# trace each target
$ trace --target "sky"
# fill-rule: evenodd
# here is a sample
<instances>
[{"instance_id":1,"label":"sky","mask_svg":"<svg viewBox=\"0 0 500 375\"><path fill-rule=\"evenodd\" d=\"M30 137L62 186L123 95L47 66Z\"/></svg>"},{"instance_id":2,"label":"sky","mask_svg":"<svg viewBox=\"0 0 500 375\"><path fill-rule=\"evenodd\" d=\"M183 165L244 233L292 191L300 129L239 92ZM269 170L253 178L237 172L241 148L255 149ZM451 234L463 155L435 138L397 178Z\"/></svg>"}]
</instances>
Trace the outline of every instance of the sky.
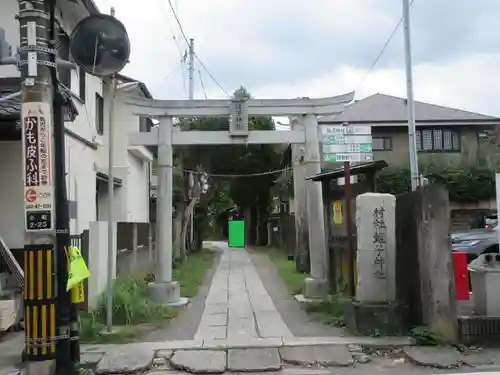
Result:
<instances>
[{"instance_id":1,"label":"sky","mask_svg":"<svg viewBox=\"0 0 500 375\"><path fill-rule=\"evenodd\" d=\"M224 90L215 83L201 64L196 60L194 78L195 98L224 98L243 84L255 98L328 97L355 90L357 100L378 92L406 98L403 29L402 25L377 63L371 68L376 58L402 16L402 0L171 0L187 37L195 39L195 52L203 64ZM414 96L416 100L492 115L500 116L500 36L495 27L500 16L499 0L415 0L411 10L411 30L414 88ZM155 97L161 99L187 99L187 65L180 62L187 46L167 0L142 0L138 2L119 0L95 0L101 11L106 14L113 5L117 16L126 26L131 40L131 61L123 73L146 83Z\"/></svg>"}]
</instances>

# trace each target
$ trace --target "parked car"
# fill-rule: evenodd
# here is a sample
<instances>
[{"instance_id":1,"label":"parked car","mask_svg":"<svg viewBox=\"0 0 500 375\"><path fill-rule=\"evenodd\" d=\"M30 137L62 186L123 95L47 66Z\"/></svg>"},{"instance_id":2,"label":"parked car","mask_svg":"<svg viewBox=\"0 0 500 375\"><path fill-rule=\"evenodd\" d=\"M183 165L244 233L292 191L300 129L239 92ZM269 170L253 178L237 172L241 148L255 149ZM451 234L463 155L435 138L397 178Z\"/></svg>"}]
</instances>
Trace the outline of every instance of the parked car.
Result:
<instances>
[{"instance_id":1,"label":"parked car","mask_svg":"<svg viewBox=\"0 0 500 375\"><path fill-rule=\"evenodd\" d=\"M486 253L499 253L498 226L493 227L488 227L457 232L451 234L452 246L452 252L466 252L468 255L468 261L469 263L480 255Z\"/></svg>"},{"instance_id":2,"label":"parked car","mask_svg":"<svg viewBox=\"0 0 500 375\"><path fill-rule=\"evenodd\" d=\"M482 213L476 216L471 220L470 225L471 229L489 228L493 228L497 226L498 221L498 217L497 213L492 213L488 214Z\"/></svg>"}]
</instances>

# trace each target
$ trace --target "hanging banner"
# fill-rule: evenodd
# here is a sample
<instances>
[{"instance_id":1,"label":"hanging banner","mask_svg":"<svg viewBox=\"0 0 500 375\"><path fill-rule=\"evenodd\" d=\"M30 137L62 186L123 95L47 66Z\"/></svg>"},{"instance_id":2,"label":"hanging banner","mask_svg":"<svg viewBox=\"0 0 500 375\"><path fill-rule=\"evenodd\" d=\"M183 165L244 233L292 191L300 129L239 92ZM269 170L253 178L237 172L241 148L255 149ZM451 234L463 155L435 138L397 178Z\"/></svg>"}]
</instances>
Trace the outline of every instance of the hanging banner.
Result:
<instances>
[{"instance_id":1,"label":"hanging banner","mask_svg":"<svg viewBox=\"0 0 500 375\"><path fill-rule=\"evenodd\" d=\"M23 164L25 226L25 231L30 232L53 231L54 210L55 206L54 199L53 172L52 163L53 159L52 150L52 121L51 104L42 102L27 102L22 104L21 117Z\"/></svg>"}]
</instances>

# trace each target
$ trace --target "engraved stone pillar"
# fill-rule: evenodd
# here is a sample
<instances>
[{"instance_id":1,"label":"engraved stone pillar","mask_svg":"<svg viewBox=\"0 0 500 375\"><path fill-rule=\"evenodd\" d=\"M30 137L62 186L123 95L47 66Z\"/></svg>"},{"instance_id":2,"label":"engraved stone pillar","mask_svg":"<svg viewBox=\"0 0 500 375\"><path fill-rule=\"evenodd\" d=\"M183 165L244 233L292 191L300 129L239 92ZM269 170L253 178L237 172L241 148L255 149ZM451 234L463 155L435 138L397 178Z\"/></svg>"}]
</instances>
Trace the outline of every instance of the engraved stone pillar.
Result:
<instances>
[{"instance_id":1,"label":"engraved stone pillar","mask_svg":"<svg viewBox=\"0 0 500 375\"><path fill-rule=\"evenodd\" d=\"M395 233L395 207L396 201L395 196L389 194L365 193L356 198L357 247L357 277L356 300L360 302L380 302L385 303L394 302L396 298L395 277L396 252Z\"/></svg>"}]
</instances>

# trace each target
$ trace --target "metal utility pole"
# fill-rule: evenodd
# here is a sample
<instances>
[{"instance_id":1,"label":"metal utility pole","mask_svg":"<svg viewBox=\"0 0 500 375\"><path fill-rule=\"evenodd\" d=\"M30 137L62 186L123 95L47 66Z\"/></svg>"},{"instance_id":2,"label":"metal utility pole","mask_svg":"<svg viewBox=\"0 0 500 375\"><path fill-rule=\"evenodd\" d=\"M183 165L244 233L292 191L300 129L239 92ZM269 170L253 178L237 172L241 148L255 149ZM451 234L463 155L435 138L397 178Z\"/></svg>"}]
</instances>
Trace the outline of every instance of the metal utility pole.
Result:
<instances>
[{"instance_id":1,"label":"metal utility pole","mask_svg":"<svg viewBox=\"0 0 500 375\"><path fill-rule=\"evenodd\" d=\"M63 102L58 89L56 66L56 51L53 43L56 37L55 8L55 0L38 1L19 0L19 18L20 35L19 66L21 73L21 88L22 102L21 113L23 156L23 170L25 205L25 229L26 233L24 254L26 267L24 300L26 316L25 315L26 355L29 362L26 373L39 375L52 373L53 367L52 360L56 358L56 373L61 374L74 374L70 345L70 294L65 290L68 277L68 265L65 248L69 243L69 217L67 209L65 176L64 145L64 120L62 108ZM44 268L35 266L35 258L39 264L47 264ZM52 155L52 141L57 158ZM47 288L37 287L41 283ZM54 245L58 246L54 255Z\"/></svg>"},{"instance_id":2,"label":"metal utility pole","mask_svg":"<svg viewBox=\"0 0 500 375\"><path fill-rule=\"evenodd\" d=\"M189 66L188 65L189 79L189 100L194 100L194 40L192 37L189 42L188 62ZM194 211L190 214L189 235L190 242L192 245L194 238ZM190 185L189 184L190 194L190 199L194 199L193 192L194 194L195 177L193 172L189 172L189 176L188 180Z\"/></svg>"},{"instance_id":3,"label":"metal utility pole","mask_svg":"<svg viewBox=\"0 0 500 375\"><path fill-rule=\"evenodd\" d=\"M412 63L411 48L410 25L410 15L409 11L410 9L409 0L403 0L404 39L405 49L405 67L406 79L407 101L408 123L409 153L411 177L411 184L412 190L416 190L419 185L419 180L418 157L416 143L416 129L415 112L413 90Z\"/></svg>"},{"instance_id":4,"label":"metal utility pole","mask_svg":"<svg viewBox=\"0 0 500 375\"><path fill-rule=\"evenodd\" d=\"M351 210L352 206L351 204L352 196L351 175L350 162L344 162L344 208L346 224L346 238L348 262L349 273L348 286L348 292L350 297L355 297L355 279L354 275L355 271L354 258L353 233L352 212ZM344 123L343 126L349 126L349 123Z\"/></svg>"},{"instance_id":5,"label":"metal utility pole","mask_svg":"<svg viewBox=\"0 0 500 375\"><path fill-rule=\"evenodd\" d=\"M108 189L108 242L107 267L106 301L106 332L112 332L113 290L113 267L116 255L114 249L114 238L115 234L114 229L114 147L114 106L116 91L116 80L115 75L112 76L110 88L110 99L108 119ZM112 7L109 14L114 17L115 15L115 9Z\"/></svg>"}]
</instances>

